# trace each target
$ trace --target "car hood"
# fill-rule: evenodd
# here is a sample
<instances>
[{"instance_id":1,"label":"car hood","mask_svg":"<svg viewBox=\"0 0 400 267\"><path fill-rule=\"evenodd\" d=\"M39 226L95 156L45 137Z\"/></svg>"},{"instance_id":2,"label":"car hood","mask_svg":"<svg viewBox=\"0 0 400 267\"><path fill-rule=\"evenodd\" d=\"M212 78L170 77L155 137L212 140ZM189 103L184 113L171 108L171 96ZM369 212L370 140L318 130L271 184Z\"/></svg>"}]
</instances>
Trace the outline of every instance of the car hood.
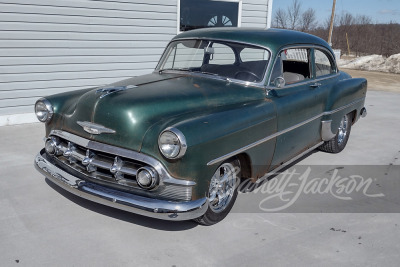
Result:
<instances>
[{"instance_id":1,"label":"car hood","mask_svg":"<svg viewBox=\"0 0 400 267\"><path fill-rule=\"evenodd\" d=\"M158 122L165 122L179 115L190 113L209 112L213 109L247 102L262 98L264 94L262 89L250 87L215 79L188 75L154 73L129 79L100 88L93 89L85 93L69 108L64 116L62 126L63 130L97 141L140 151L143 138L152 125ZM82 126L77 121L98 124L115 131L114 133L91 134L84 131ZM110 88L116 90L123 89L109 93Z\"/></svg>"}]
</instances>

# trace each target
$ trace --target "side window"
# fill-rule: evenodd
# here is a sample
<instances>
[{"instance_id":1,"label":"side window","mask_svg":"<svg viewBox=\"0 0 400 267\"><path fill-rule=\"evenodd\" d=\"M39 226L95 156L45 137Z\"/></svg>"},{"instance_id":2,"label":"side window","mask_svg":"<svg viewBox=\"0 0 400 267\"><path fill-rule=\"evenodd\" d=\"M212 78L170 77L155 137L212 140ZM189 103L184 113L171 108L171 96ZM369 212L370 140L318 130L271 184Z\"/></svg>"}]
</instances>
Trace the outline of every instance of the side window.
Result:
<instances>
[{"instance_id":1,"label":"side window","mask_svg":"<svg viewBox=\"0 0 400 267\"><path fill-rule=\"evenodd\" d=\"M271 76L271 85L274 86L282 87L282 84L290 85L296 83L301 82L311 77L310 68L310 49L304 48L296 48L294 49L286 49L282 50L278 56L273 70ZM275 80L279 77L284 78L282 79ZM278 86L277 81L279 84Z\"/></svg>"},{"instance_id":2,"label":"side window","mask_svg":"<svg viewBox=\"0 0 400 267\"><path fill-rule=\"evenodd\" d=\"M315 62L315 67L316 77L318 77L335 73L335 68L331 61L326 53L325 53L320 50L316 49L314 50Z\"/></svg>"}]
</instances>

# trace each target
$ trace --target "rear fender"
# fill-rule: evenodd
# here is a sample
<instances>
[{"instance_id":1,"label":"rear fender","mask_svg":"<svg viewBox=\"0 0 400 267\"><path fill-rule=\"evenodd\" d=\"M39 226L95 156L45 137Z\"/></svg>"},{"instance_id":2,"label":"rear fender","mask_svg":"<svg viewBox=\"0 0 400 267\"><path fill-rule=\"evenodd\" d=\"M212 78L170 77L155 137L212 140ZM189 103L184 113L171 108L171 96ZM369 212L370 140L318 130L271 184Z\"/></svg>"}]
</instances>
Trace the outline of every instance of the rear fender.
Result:
<instances>
[{"instance_id":1,"label":"rear fender","mask_svg":"<svg viewBox=\"0 0 400 267\"><path fill-rule=\"evenodd\" d=\"M352 119L354 122L358 120L361 109L364 107L367 88L367 80L363 78L348 78L339 81L333 88L327 100L326 106L326 110L323 117L323 121L327 121L332 120L331 125L332 133L336 133L340 123L342 117L346 114L356 111L356 117Z\"/></svg>"}]
</instances>

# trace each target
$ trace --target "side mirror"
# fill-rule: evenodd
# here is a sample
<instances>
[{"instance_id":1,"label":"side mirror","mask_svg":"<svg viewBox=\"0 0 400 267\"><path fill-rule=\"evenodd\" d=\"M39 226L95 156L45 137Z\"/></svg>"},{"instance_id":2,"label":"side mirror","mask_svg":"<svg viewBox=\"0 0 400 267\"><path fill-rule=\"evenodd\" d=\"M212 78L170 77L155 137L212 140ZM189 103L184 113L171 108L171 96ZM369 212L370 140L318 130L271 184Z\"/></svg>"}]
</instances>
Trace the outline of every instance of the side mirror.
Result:
<instances>
[{"instance_id":1,"label":"side mirror","mask_svg":"<svg viewBox=\"0 0 400 267\"><path fill-rule=\"evenodd\" d=\"M273 83L275 87L276 86L277 88L281 88L285 86L285 79L282 77L279 77L275 78L275 79Z\"/></svg>"}]
</instances>

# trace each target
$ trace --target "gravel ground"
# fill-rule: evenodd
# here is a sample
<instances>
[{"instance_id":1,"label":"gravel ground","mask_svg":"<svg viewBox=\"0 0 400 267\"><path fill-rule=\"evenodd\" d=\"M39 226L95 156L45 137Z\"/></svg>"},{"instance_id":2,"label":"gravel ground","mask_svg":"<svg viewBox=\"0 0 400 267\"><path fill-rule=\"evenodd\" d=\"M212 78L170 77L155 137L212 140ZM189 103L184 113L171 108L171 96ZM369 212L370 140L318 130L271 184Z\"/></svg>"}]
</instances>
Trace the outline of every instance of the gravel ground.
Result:
<instances>
[{"instance_id":1,"label":"gravel ground","mask_svg":"<svg viewBox=\"0 0 400 267\"><path fill-rule=\"evenodd\" d=\"M361 77L366 78L368 82L368 90L387 91L392 92L396 92L400 93L400 74L377 72L366 71L350 69L341 68L339 69L343 71L349 73L352 77L356 78Z\"/></svg>"}]
</instances>

